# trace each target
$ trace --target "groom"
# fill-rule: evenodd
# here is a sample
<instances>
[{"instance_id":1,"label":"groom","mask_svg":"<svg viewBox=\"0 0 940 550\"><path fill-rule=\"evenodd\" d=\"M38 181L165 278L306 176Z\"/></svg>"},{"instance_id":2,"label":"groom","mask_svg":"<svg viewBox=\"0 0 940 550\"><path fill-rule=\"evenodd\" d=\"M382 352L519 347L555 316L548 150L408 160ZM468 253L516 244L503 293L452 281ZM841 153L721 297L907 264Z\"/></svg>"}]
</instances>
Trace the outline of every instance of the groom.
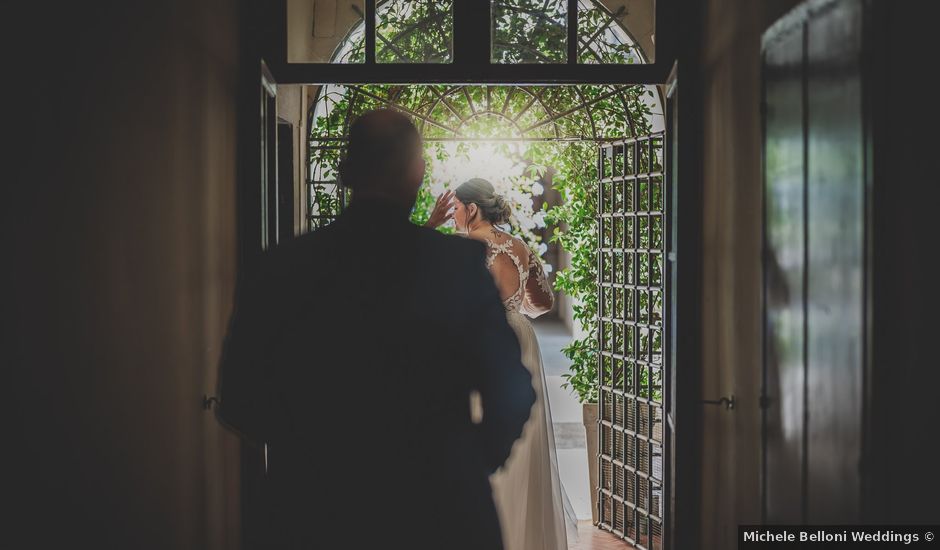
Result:
<instances>
[{"instance_id":1,"label":"groom","mask_svg":"<svg viewBox=\"0 0 940 550\"><path fill-rule=\"evenodd\" d=\"M269 254L262 269L242 284L222 358L220 419L252 442L267 444L266 500L268 533L261 543L265 548L399 548L488 550L501 548L500 531L487 476L504 463L523 427L535 398L529 374L521 362L520 349L484 260L484 246L476 241L448 236L410 223L409 217L425 172L420 135L408 118L394 111L378 110L361 115L350 128L347 154L340 168L341 181L354 192L352 204L332 225L296 239ZM480 424L471 423L469 397L474 390L481 395L485 414Z\"/></svg>"}]
</instances>

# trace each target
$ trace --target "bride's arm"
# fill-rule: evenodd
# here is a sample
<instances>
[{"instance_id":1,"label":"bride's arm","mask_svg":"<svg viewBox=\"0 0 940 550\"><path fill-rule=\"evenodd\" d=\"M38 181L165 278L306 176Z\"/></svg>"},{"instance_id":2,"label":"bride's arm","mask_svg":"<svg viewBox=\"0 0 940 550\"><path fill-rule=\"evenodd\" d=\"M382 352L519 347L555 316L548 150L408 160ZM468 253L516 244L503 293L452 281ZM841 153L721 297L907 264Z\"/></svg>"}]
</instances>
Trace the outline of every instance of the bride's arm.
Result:
<instances>
[{"instance_id":1,"label":"bride's arm","mask_svg":"<svg viewBox=\"0 0 940 550\"><path fill-rule=\"evenodd\" d=\"M548 281L541 262L533 251L529 250L529 271L525 287L525 294L522 306L522 312L530 317L537 317L551 310L554 304L554 294Z\"/></svg>"}]
</instances>

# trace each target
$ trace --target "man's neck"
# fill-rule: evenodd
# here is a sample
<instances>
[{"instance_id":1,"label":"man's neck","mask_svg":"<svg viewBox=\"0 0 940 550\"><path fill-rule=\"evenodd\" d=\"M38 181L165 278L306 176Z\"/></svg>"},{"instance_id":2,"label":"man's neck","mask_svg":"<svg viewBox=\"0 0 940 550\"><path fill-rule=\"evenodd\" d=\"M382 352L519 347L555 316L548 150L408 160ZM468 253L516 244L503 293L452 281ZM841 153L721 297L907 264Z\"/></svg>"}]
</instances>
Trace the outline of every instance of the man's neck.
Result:
<instances>
[{"instance_id":1,"label":"man's neck","mask_svg":"<svg viewBox=\"0 0 940 550\"><path fill-rule=\"evenodd\" d=\"M386 205L391 210L399 214L404 218L409 218L415 202L392 194L379 191L368 190L361 190L359 191L354 191L351 206L362 204L375 204Z\"/></svg>"}]
</instances>

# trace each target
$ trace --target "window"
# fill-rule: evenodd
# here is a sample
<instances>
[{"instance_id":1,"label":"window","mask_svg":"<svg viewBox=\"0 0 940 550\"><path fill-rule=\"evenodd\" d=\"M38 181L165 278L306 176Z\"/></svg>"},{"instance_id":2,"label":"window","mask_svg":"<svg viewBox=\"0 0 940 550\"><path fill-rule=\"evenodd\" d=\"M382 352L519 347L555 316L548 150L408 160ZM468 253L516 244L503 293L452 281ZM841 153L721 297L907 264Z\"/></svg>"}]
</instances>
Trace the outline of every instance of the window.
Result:
<instances>
[{"instance_id":1,"label":"window","mask_svg":"<svg viewBox=\"0 0 940 550\"><path fill-rule=\"evenodd\" d=\"M481 47L489 46L489 58L492 64L566 64L568 60L569 20L569 0L490 0L490 28L479 30ZM376 63L444 64L454 63L454 27L460 23L454 20L454 0L375 0L375 33L374 50ZM287 21L288 63L316 63L359 64L367 62L366 0L288 0ZM578 0L576 17L578 25L576 62L582 64L633 64L650 63L654 57L655 0L633 1L619 0ZM484 10L484 0L478 0ZM484 38L489 30L489 42Z\"/></svg>"},{"instance_id":2,"label":"window","mask_svg":"<svg viewBox=\"0 0 940 550\"><path fill-rule=\"evenodd\" d=\"M567 59L567 0L493 0L492 5L491 60L495 63L511 64L526 63L565 63Z\"/></svg>"},{"instance_id":3,"label":"window","mask_svg":"<svg viewBox=\"0 0 940 550\"><path fill-rule=\"evenodd\" d=\"M453 53L453 0L388 0L376 9L376 61L380 63L448 63L452 61Z\"/></svg>"},{"instance_id":4,"label":"window","mask_svg":"<svg viewBox=\"0 0 940 550\"><path fill-rule=\"evenodd\" d=\"M600 2L592 0L579 0L578 15L578 62L592 64L623 64L646 63L648 57L652 58L652 28L646 29L651 38L646 48L649 52L647 57L628 32L627 22L628 12L626 5L621 3L613 12ZM641 21L652 21L651 17L637 17L633 20L638 27Z\"/></svg>"}]
</instances>

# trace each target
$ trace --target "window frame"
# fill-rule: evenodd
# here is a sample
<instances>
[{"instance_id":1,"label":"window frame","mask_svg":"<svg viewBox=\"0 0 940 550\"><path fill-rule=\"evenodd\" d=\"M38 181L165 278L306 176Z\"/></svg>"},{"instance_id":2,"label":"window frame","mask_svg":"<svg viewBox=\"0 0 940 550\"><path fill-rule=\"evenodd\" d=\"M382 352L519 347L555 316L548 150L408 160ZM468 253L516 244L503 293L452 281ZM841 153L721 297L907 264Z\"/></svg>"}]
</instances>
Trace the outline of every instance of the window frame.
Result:
<instances>
[{"instance_id":1,"label":"window frame","mask_svg":"<svg viewBox=\"0 0 940 550\"><path fill-rule=\"evenodd\" d=\"M414 63L376 63L375 24L376 0L365 0L365 26L366 54L364 63L342 64L325 62L311 63L287 63L287 0L280 0L270 12L264 56L272 73L280 84L505 84L528 85L565 84L661 84L667 81L675 60L675 37L672 30L676 28L677 4L674 0L657 0L655 4L656 38L656 54L654 63L615 65L578 63L578 0L568 0L568 45L566 62L557 64L499 64L491 62L491 14L489 9L480 10L479 0L454 0L454 50L452 62L436 64Z\"/></svg>"}]
</instances>

